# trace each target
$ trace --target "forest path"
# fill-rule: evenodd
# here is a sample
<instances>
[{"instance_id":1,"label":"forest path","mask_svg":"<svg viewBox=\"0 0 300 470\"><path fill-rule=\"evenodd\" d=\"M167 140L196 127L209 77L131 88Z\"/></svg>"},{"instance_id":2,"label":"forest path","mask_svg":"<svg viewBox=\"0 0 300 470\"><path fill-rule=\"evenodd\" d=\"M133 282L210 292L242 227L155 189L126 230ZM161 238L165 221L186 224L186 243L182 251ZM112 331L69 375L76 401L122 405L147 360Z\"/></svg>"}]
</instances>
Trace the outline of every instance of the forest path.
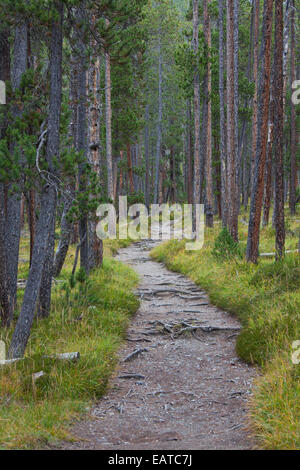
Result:
<instances>
[{"instance_id":1,"label":"forest path","mask_svg":"<svg viewBox=\"0 0 300 470\"><path fill-rule=\"evenodd\" d=\"M206 294L190 280L179 274L170 272L161 264L151 260L149 254L156 242L142 241L120 251L117 259L132 266L141 277L138 293L141 300L141 306L130 326L126 343L119 352L119 366L108 392L92 410L90 419L77 423L71 432L79 441L63 446L69 449L95 449L118 450L149 449L153 450L200 449L251 449L253 445L245 429L247 405L255 370L238 359L235 350L235 342L240 326L236 318L211 305ZM135 351L139 351L127 360L128 356ZM192 330L195 325L202 328Z\"/></svg>"}]
</instances>

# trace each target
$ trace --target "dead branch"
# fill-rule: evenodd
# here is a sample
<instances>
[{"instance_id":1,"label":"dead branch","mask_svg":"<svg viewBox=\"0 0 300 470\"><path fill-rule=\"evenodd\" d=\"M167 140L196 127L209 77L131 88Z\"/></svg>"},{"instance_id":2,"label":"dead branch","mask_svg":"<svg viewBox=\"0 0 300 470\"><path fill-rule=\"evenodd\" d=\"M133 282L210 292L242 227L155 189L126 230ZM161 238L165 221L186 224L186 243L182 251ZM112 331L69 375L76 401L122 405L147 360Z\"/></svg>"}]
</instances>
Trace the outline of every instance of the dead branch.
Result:
<instances>
[{"instance_id":1,"label":"dead branch","mask_svg":"<svg viewBox=\"0 0 300 470\"><path fill-rule=\"evenodd\" d=\"M131 353L125 358L123 362L129 362L135 358L139 355L144 352L148 352L148 349L144 348L141 348L137 349Z\"/></svg>"}]
</instances>

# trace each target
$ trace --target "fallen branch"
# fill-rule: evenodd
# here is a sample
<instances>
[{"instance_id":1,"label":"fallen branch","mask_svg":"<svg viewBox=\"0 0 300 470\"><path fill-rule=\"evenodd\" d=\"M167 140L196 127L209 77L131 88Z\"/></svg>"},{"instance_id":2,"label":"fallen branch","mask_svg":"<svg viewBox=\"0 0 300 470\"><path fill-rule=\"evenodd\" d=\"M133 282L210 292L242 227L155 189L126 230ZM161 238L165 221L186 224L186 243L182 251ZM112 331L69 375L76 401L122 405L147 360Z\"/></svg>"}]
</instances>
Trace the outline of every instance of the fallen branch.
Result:
<instances>
[{"instance_id":1,"label":"fallen branch","mask_svg":"<svg viewBox=\"0 0 300 470\"><path fill-rule=\"evenodd\" d=\"M9 365L21 360L21 358L15 358L17 359L2 360L0 361L0 365Z\"/></svg>"},{"instance_id":2,"label":"fallen branch","mask_svg":"<svg viewBox=\"0 0 300 470\"><path fill-rule=\"evenodd\" d=\"M32 374L32 381L34 384L37 380L45 375L44 371L42 371Z\"/></svg>"},{"instance_id":3,"label":"fallen branch","mask_svg":"<svg viewBox=\"0 0 300 470\"><path fill-rule=\"evenodd\" d=\"M203 295L195 296L191 295L187 296L183 295L179 295L180 298L184 300L190 300L188 301L195 300L201 300L205 297Z\"/></svg>"},{"instance_id":4,"label":"fallen branch","mask_svg":"<svg viewBox=\"0 0 300 470\"><path fill-rule=\"evenodd\" d=\"M71 353L65 353L54 355L44 355L43 358L48 359L54 359L63 360L76 361L80 359L80 353L78 352L75 352ZM9 365L14 363L26 359L24 358L14 358L16 359L0 360L0 365Z\"/></svg>"},{"instance_id":5,"label":"fallen branch","mask_svg":"<svg viewBox=\"0 0 300 470\"><path fill-rule=\"evenodd\" d=\"M178 332L175 334L178 336L185 332L191 332L199 330L205 333L222 332L220 333L232 331L240 332L241 329L237 327L222 327L202 326L198 326L200 325L194 326L190 325L182 329Z\"/></svg>"},{"instance_id":6,"label":"fallen branch","mask_svg":"<svg viewBox=\"0 0 300 470\"><path fill-rule=\"evenodd\" d=\"M151 340L146 338L127 338L127 341L130 342L151 342Z\"/></svg>"},{"instance_id":7,"label":"fallen branch","mask_svg":"<svg viewBox=\"0 0 300 470\"><path fill-rule=\"evenodd\" d=\"M156 290L151 290L143 291L139 290L138 292L141 296L141 294L146 295L153 295L162 294L166 293L166 294L170 293L172 294L176 294L180 296L180 294L184 295L188 295L191 294L187 291L183 291L175 289L158 289ZM187 298L191 299L192 295Z\"/></svg>"},{"instance_id":8,"label":"fallen branch","mask_svg":"<svg viewBox=\"0 0 300 470\"><path fill-rule=\"evenodd\" d=\"M131 353L125 358L123 362L129 362L133 359L137 357L139 355L144 352L148 352L148 349L144 348L140 348L136 350Z\"/></svg>"},{"instance_id":9,"label":"fallen branch","mask_svg":"<svg viewBox=\"0 0 300 470\"><path fill-rule=\"evenodd\" d=\"M198 330L204 333L224 332L240 332L241 328L239 327L226 327L210 326L196 325L192 325L185 321L180 321L180 323L174 324L166 324L160 321L151 322L149 323L153 323L156 327L162 327L164 331L172 335L173 338L177 337L186 332L194 332ZM149 332L149 334L155 334L150 332Z\"/></svg>"},{"instance_id":10,"label":"fallen branch","mask_svg":"<svg viewBox=\"0 0 300 470\"><path fill-rule=\"evenodd\" d=\"M145 379L145 376L144 376L140 374L127 374L119 376L120 379L134 379L141 380Z\"/></svg>"},{"instance_id":11,"label":"fallen branch","mask_svg":"<svg viewBox=\"0 0 300 470\"><path fill-rule=\"evenodd\" d=\"M258 256L263 257L272 257L276 256L276 253L274 252L270 253L262 253ZM299 253L299 250L297 249L295 250L289 250L285 251L285 254L295 253Z\"/></svg>"},{"instance_id":12,"label":"fallen branch","mask_svg":"<svg viewBox=\"0 0 300 470\"><path fill-rule=\"evenodd\" d=\"M78 352L73 352L71 353L65 353L54 355L43 356L44 358L55 359L63 360L76 361L80 359L80 353Z\"/></svg>"}]
</instances>

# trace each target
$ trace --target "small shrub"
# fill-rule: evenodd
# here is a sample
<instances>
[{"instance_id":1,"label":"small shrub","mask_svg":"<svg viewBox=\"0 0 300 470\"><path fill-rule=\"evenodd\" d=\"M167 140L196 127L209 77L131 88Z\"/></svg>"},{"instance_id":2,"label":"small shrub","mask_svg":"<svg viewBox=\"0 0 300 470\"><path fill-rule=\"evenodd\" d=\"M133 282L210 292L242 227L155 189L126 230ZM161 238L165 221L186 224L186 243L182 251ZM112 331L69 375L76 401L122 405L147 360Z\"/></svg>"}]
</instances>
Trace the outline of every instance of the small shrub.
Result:
<instances>
[{"instance_id":1,"label":"small shrub","mask_svg":"<svg viewBox=\"0 0 300 470\"><path fill-rule=\"evenodd\" d=\"M227 259L237 257L241 259L243 255L243 253L239 243L235 242L228 230L224 227L217 237L215 241L214 247L212 251L212 255L218 260L222 261Z\"/></svg>"}]
</instances>

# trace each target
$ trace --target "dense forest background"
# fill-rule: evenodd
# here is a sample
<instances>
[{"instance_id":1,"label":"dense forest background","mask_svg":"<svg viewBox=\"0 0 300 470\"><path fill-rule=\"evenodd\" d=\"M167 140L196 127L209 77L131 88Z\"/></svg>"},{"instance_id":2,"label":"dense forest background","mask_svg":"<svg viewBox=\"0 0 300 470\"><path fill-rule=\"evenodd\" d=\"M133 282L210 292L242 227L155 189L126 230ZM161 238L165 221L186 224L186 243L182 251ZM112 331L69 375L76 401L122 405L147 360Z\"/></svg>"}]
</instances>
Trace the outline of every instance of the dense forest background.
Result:
<instances>
[{"instance_id":1,"label":"dense forest background","mask_svg":"<svg viewBox=\"0 0 300 470\"><path fill-rule=\"evenodd\" d=\"M279 260L285 253L284 203L288 201L291 214L295 214L299 198L298 173L299 147L298 143L299 109L295 104L299 71L299 1L245 0L237 1L125 0L95 1L55 0L14 2L6 0L1 2L1 50L0 77L7 85L7 105L1 107L0 183L0 283L2 323L4 327L15 326L10 348L10 357L23 356L35 315L46 317L50 314L52 278L60 275L70 244L76 243L80 252L81 269L86 275L102 263L102 243L96 236L96 209L100 202L118 202L118 195L128 195L129 203L204 203L207 228L212 226L219 217L235 243L239 241L238 215L249 208L249 226L246 258L255 264L258 260L260 227L273 223L276 255ZM30 270L20 312L17 306L17 280L20 237L25 218L30 226ZM55 229L61 225L59 242L55 252ZM268 221L274 202L273 221Z\"/></svg>"}]
</instances>

